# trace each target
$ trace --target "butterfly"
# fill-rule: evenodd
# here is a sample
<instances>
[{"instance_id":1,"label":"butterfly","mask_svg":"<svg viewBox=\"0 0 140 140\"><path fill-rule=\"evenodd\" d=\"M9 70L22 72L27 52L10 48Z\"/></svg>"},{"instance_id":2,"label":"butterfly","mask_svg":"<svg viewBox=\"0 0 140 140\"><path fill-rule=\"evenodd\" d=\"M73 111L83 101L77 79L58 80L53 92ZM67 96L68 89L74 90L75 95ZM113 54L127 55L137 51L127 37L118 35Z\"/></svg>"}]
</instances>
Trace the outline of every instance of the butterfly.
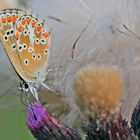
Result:
<instances>
[{"instance_id":1,"label":"butterfly","mask_svg":"<svg viewBox=\"0 0 140 140\"><path fill-rule=\"evenodd\" d=\"M53 90L47 86L44 82L46 78L49 55L51 33L50 29L44 29L44 23L46 22L41 20L37 17L33 16L33 14L19 9L5 9L0 11L0 41L15 71L21 80L19 88L20 89L24 92L26 93L30 92L38 101L38 95L37 90L40 85L42 85L48 89Z\"/></svg>"}]
</instances>

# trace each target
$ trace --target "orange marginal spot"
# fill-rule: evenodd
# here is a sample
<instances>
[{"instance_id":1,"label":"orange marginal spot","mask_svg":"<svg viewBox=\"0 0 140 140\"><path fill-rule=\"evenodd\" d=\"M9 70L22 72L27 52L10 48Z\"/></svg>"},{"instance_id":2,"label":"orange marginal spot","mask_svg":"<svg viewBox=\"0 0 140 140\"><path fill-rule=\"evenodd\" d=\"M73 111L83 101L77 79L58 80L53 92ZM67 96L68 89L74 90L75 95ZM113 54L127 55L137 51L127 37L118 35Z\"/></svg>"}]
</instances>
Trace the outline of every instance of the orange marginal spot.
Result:
<instances>
[{"instance_id":1,"label":"orange marginal spot","mask_svg":"<svg viewBox=\"0 0 140 140\"><path fill-rule=\"evenodd\" d=\"M7 22L7 18L3 18L1 19L2 23L3 23Z\"/></svg>"},{"instance_id":2,"label":"orange marginal spot","mask_svg":"<svg viewBox=\"0 0 140 140\"><path fill-rule=\"evenodd\" d=\"M25 20L27 20L27 24L30 24L31 20L31 18L27 19Z\"/></svg>"},{"instance_id":3,"label":"orange marginal spot","mask_svg":"<svg viewBox=\"0 0 140 140\"><path fill-rule=\"evenodd\" d=\"M11 22L12 18L12 16L8 16L7 19L8 22Z\"/></svg>"},{"instance_id":4,"label":"orange marginal spot","mask_svg":"<svg viewBox=\"0 0 140 140\"><path fill-rule=\"evenodd\" d=\"M16 40L18 40L19 36L18 31L15 36Z\"/></svg>"},{"instance_id":5,"label":"orange marginal spot","mask_svg":"<svg viewBox=\"0 0 140 140\"><path fill-rule=\"evenodd\" d=\"M15 23L18 17L19 16L13 16L12 18L12 22Z\"/></svg>"},{"instance_id":6,"label":"orange marginal spot","mask_svg":"<svg viewBox=\"0 0 140 140\"><path fill-rule=\"evenodd\" d=\"M48 33L42 33L42 37L43 36L47 38L49 35Z\"/></svg>"},{"instance_id":7,"label":"orange marginal spot","mask_svg":"<svg viewBox=\"0 0 140 140\"><path fill-rule=\"evenodd\" d=\"M17 29L20 33L23 29L23 28L20 24L19 28L18 26Z\"/></svg>"},{"instance_id":8,"label":"orange marginal spot","mask_svg":"<svg viewBox=\"0 0 140 140\"><path fill-rule=\"evenodd\" d=\"M33 27L36 25L37 21L34 21L30 24L32 24L32 28Z\"/></svg>"},{"instance_id":9,"label":"orange marginal spot","mask_svg":"<svg viewBox=\"0 0 140 140\"><path fill-rule=\"evenodd\" d=\"M47 48L49 48L48 42L45 46Z\"/></svg>"},{"instance_id":10,"label":"orange marginal spot","mask_svg":"<svg viewBox=\"0 0 140 140\"><path fill-rule=\"evenodd\" d=\"M25 19L20 22L24 25L25 25L27 21L26 19Z\"/></svg>"},{"instance_id":11,"label":"orange marginal spot","mask_svg":"<svg viewBox=\"0 0 140 140\"><path fill-rule=\"evenodd\" d=\"M40 26L38 26L36 27L37 31L39 31L44 27Z\"/></svg>"}]
</instances>

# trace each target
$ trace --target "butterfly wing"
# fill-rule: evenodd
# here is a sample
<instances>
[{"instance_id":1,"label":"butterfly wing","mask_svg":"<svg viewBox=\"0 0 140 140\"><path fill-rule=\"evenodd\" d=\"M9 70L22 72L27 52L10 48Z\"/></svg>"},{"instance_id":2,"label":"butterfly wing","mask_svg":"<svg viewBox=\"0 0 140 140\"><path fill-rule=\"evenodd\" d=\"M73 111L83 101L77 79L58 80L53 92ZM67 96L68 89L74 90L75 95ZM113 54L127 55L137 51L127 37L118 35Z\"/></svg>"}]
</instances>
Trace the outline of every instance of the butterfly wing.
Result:
<instances>
[{"instance_id":1,"label":"butterfly wing","mask_svg":"<svg viewBox=\"0 0 140 140\"><path fill-rule=\"evenodd\" d=\"M45 30L44 27L44 21L37 20L39 19L34 17L33 18L32 14L28 14L22 11L18 10L13 10L9 9L9 10L2 11L2 13L0 16L1 29L0 30L1 41L6 52L13 66L19 75L27 82L32 82L32 83L38 80L41 82L45 76L46 66L47 66L49 49L50 43L50 32Z\"/></svg>"},{"instance_id":2,"label":"butterfly wing","mask_svg":"<svg viewBox=\"0 0 140 140\"><path fill-rule=\"evenodd\" d=\"M16 10L3 10L2 12L1 10L0 17L0 40L6 53L7 54L9 59L13 65L16 70L16 71L20 71L21 74L24 73L21 67L20 66L20 62L18 58L17 60L18 56L16 50L17 44L16 46L16 41L14 36L15 28L15 24L17 19L21 12L22 11ZM15 66L15 62L16 60L16 64ZM12 31L12 35L11 33Z\"/></svg>"}]
</instances>

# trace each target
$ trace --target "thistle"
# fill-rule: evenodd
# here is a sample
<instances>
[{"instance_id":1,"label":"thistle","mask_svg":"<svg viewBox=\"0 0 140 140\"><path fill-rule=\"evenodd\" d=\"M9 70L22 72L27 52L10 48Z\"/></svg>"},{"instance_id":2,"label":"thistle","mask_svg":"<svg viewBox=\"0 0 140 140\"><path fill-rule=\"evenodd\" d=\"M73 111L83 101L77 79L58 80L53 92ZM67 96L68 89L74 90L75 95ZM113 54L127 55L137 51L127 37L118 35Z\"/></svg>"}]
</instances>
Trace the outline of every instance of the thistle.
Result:
<instances>
[{"instance_id":1,"label":"thistle","mask_svg":"<svg viewBox=\"0 0 140 140\"><path fill-rule=\"evenodd\" d=\"M133 131L129 126L127 122L121 115L119 110L120 100L122 99L124 83L123 80L123 76L120 70L113 67L97 66L89 65L83 68L77 73L75 81L75 90L77 105L88 121L88 125L87 126L83 126L84 129L87 134L86 140L136 140L136 137Z\"/></svg>"},{"instance_id":2,"label":"thistle","mask_svg":"<svg viewBox=\"0 0 140 140\"><path fill-rule=\"evenodd\" d=\"M47 108L42 107L42 105L41 104L36 102L36 103L31 104L28 108L27 111L28 120L27 121L28 127L31 132L36 139L39 140L81 140L80 136L73 130L67 126L62 123L61 121L56 118L53 117L50 113Z\"/></svg>"},{"instance_id":3,"label":"thistle","mask_svg":"<svg viewBox=\"0 0 140 140\"><path fill-rule=\"evenodd\" d=\"M134 132L137 136L139 140L140 140L140 98L132 114L131 121L131 125L134 131Z\"/></svg>"},{"instance_id":4,"label":"thistle","mask_svg":"<svg viewBox=\"0 0 140 140\"><path fill-rule=\"evenodd\" d=\"M99 118L90 119L90 121L88 122L90 122L88 127L87 128L87 136L86 140L137 140L137 139L133 131L129 126L127 121L124 119L123 118L120 113L119 113L114 116L110 117L110 118L106 116Z\"/></svg>"}]
</instances>

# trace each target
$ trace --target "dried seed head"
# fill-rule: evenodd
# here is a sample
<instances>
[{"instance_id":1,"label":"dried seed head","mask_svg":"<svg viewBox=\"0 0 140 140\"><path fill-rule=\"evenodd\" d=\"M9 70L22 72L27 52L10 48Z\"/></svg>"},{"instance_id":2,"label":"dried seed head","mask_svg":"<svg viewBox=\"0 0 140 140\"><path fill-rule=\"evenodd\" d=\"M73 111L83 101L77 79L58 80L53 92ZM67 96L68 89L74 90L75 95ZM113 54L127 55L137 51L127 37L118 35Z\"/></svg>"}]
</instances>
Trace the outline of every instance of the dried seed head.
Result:
<instances>
[{"instance_id":1,"label":"dried seed head","mask_svg":"<svg viewBox=\"0 0 140 140\"><path fill-rule=\"evenodd\" d=\"M102 113L113 113L117 110L116 109L120 103L120 100L122 97L124 83L123 82L123 78L121 72L117 69L111 67L99 66L88 65L80 70L76 75L75 81L76 101L76 102L80 108L85 113L86 113L91 116L92 115Z\"/></svg>"}]
</instances>

